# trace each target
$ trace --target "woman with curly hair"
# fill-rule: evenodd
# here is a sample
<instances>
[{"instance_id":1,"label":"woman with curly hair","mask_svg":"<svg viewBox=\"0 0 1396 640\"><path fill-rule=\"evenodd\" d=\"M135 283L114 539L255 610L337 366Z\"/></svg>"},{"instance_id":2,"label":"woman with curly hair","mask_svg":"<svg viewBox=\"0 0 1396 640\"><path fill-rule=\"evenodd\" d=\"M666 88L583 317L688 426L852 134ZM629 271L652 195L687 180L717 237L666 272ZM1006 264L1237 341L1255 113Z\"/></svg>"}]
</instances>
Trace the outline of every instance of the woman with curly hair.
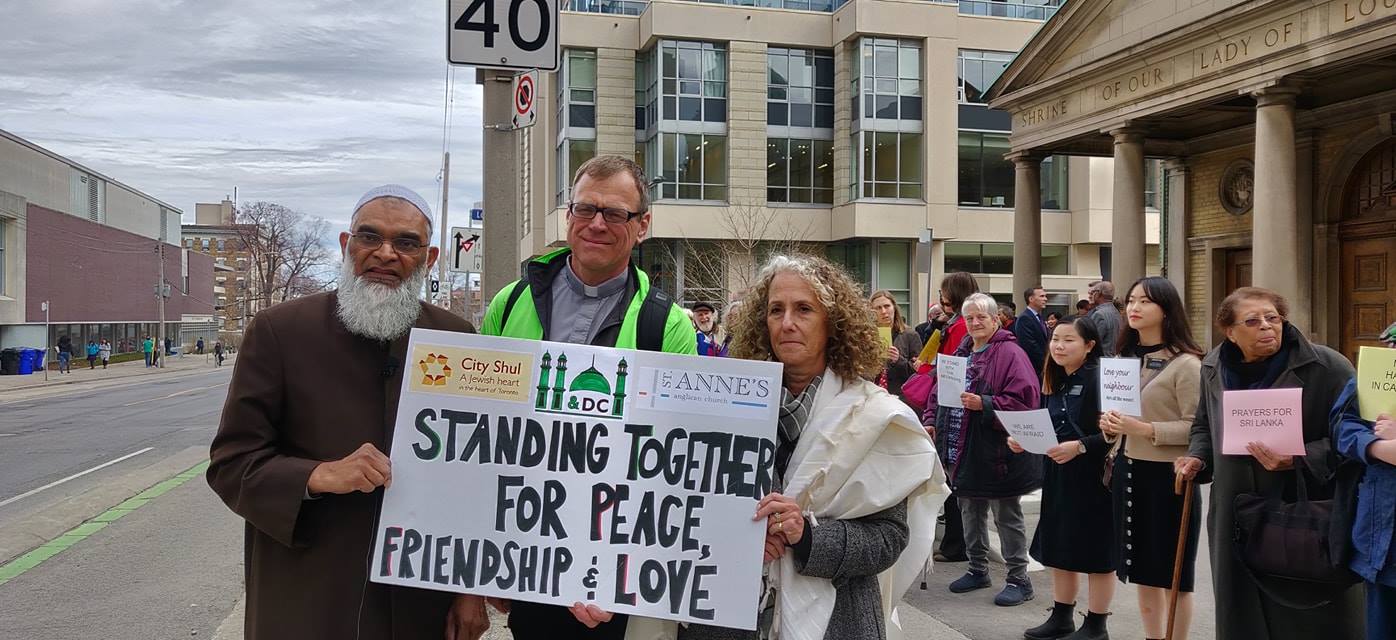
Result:
<instances>
[{"instance_id":1,"label":"woman with curly hair","mask_svg":"<svg viewBox=\"0 0 1396 640\"><path fill-rule=\"evenodd\" d=\"M730 321L733 357L782 362L784 370L774 467L775 490L759 502L755 517L767 521L763 594L755 632L689 624L679 633L682 639L782 637L875 640L887 637L893 609L930 554L937 509L945 494L943 476L932 443L909 407L866 378L882 370L886 352L859 288L846 273L821 258L800 255L772 257Z\"/></svg>"}]
</instances>

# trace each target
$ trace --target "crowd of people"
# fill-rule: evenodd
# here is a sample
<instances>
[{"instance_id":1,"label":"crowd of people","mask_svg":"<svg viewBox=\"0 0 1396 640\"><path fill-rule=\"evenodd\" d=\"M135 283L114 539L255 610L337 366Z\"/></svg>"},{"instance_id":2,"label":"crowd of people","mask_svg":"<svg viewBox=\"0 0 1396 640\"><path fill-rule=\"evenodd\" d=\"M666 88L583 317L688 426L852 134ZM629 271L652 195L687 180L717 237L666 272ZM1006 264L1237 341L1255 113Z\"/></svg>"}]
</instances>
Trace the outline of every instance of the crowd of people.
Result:
<instances>
[{"instance_id":1,"label":"crowd of people","mask_svg":"<svg viewBox=\"0 0 1396 640\"><path fill-rule=\"evenodd\" d=\"M677 623L620 614L591 601L559 606L383 585L366 580L373 519L393 472L388 456L408 331L414 327L473 332L469 324L416 298L439 250L430 246L433 216L425 200L407 188L387 184L362 196L340 241L344 258L338 290L279 305L258 315L246 333L208 468L209 483L246 522L247 637L479 638L488 628L487 606L506 613L513 638L883 639L896 630L896 604L928 560L968 565L949 590L958 595L989 587L990 513L1007 571L994 603L1012 607L1034 599L1030 558L1051 569L1053 606L1045 623L1023 631L1026 639L1105 639L1117 582L1134 583L1146 638L1188 637L1201 525L1197 483L1213 483L1206 511L1219 638L1391 638L1396 600L1396 545L1391 544L1396 495L1396 428L1388 415L1369 423L1356 412L1352 365L1290 324L1286 300L1267 289L1241 288L1226 298L1215 321L1225 340L1208 352L1197 343L1180 294L1166 278L1143 278L1117 296L1112 282L1091 283L1089 300L1069 315L1050 312L1041 286L1022 292L1023 312L986 295L968 272L946 275L924 323L911 326L891 291L865 292L843 269L818 256L781 254L762 266L755 285L723 309L704 301L683 310L629 259L650 228L648 183L640 167L622 156L597 156L576 171L567 210L567 247L526 263L523 277L500 290L487 309L481 334L783 363L772 491L754 506L752 519L763 521L764 568L754 631ZM1296 501L1351 501L1356 523L1334 548L1348 577L1316 583L1257 570L1237 532L1248 495L1287 505ZM1246 456L1222 455L1221 396L1225 390L1303 387L1304 456L1288 456L1249 442ZM1141 416L1101 410L1101 357L1139 359L1142 388ZM1007 433L996 412L1046 409L1058 442L1044 456L1030 453ZM967 359L964 390L953 404L939 401L936 361L945 355ZM1041 489L1041 518L1029 536L1021 498ZM1075 621L1084 582L1084 621ZM945 529L936 543L938 510Z\"/></svg>"}]
</instances>

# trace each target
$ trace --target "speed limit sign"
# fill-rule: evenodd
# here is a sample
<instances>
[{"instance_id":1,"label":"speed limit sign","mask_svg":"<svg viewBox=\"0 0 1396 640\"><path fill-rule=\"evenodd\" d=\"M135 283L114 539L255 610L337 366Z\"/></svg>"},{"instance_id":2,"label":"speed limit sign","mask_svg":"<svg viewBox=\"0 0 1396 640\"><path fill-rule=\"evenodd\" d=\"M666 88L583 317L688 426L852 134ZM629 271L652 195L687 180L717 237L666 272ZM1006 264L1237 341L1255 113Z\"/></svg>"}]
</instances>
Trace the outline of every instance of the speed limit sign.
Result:
<instances>
[{"instance_id":1,"label":"speed limit sign","mask_svg":"<svg viewBox=\"0 0 1396 640\"><path fill-rule=\"evenodd\" d=\"M557 70L559 52L557 35L559 23L559 0L450 0L448 6L448 59L450 63L484 68Z\"/></svg>"}]
</instances>

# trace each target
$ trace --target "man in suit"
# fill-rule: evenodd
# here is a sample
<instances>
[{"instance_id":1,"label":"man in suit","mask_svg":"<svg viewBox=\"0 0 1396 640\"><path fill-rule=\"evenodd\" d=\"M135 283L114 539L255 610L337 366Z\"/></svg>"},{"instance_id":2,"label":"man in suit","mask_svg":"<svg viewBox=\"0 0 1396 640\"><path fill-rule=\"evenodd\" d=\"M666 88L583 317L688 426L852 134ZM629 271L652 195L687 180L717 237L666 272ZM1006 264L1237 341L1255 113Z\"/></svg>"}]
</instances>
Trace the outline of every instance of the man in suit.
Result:
<instances>
[{"instance_id":1,"label":"man in suit","mask_svg":"<svg viewBox=\"0 0 1396 640\"><path fill-rule=\"evenodd\" d=\"M1026 305L1025 309L1014 324L1012 329L1018 341L1019 346L1026 352L1039 377L1041 377L1047 353L1047 346L1049 339L1043 314L1047 304L1047 294L1042 287L1036 286L1026 290L1023 294Z\"/></svg>"}]
</instances>

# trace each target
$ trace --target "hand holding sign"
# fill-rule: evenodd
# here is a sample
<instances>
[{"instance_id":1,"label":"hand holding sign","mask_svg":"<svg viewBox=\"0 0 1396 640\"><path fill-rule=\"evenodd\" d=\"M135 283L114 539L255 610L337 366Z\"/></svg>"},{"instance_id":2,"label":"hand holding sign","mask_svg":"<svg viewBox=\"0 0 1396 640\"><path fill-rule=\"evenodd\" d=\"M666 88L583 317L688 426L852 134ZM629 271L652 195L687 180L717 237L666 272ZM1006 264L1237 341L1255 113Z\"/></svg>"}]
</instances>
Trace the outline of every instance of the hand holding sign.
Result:
<instances>
[{"instance_id":1,"label":"hand holding sign","mask_svg":"<svg viewBox=\"0 0 1396 640\"><path fill-rule=\"evenodd\" d=\"M1122 414L1136 416L1142 415L1141 400L1140 361L1132 358L1100 358L1100 406L1102 411L1117 411Z\"/></svg>"},{"instance_id":2,"label":"hand holding sign","mask_svg":"<svg viewBox=\"0 0 1396 640\"><path fill-rule=\"evenodd\" d=\"M1369 347L1364 346L1359 349L1357 373L1357 391L1360 415L1363 419L1374 421L1382 414L1396 414L1396 349Z\"/></svg>"},{"instance_id":3,"label":"hand holding sign","mask_svg":"<svg viewBox=\"0 0 1396 640\"><path fill-rule=\"evenodd\" d=\"M1223 413L1222 454L1227 455L1253 455L1269 468L1271 464L1281 464L1280 456L1304 455L1302 412L1302 389L1298 388L1239 390L1223 392ZM1264 445L1258 449L1253 444Z\"/></svg>"},{"instance_id":4,"label":"hand holding sign","mask_svg":"<svg viewBox=\"0 0 1396 640\"><path fill-rule=\"evenodd\" d=\"M999 421L1022 449L1035 454L1046 455L1048 450L1058 445L1058 441L1049 413L1045 408L1027 411L998 411L994 413Z\"/></svg>"},{"instance_id":5,"label":"hand holding sign","mask_svg":"<svg viewBox=\"0 0 1396 640\"><path fill-rule=\"evenodd\" d=\"M936 374L937 378L937 401L940 406L958 408L965 407L960 397L966 390L966 378L968 359L964 357L942 355L937 358Z\"/></svg>"}]
</instances>

